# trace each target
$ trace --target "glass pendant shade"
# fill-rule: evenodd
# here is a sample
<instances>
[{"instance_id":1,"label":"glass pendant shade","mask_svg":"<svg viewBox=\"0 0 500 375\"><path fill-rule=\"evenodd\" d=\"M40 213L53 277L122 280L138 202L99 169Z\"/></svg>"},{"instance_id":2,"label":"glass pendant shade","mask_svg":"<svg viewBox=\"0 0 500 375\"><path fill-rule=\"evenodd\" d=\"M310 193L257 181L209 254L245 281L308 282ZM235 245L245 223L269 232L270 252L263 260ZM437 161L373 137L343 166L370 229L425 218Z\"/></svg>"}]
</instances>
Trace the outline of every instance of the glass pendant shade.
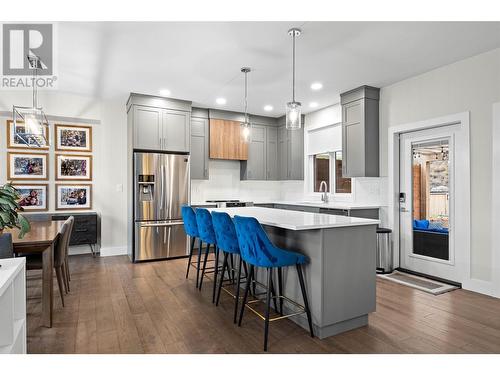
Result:
<instances>
[{"instance_id":1,"label":"glass pendant shade","mask_svg":"<svg viewBox=\"0 0 500 375\"><path fill-rule=\"evenodd\" d=\"M249 142L250 134L250 130L251 126L249 122L245 122L241 123L241 131L242 137L244 142Z\"/></svg>"},{"instance_id":2,"label":"glass pendant shade","mask_svg":"<svg viewBox=\"0 0 500 375\"><path fill-rule=\"evenodd\" d=\"M286 129L293 130L300 129L301 127L301 103L299 102L288 102L286 106Z\"/></svg>"},{"instance_id":3,"label":"glass pendant shade","mask_svg":"<svg viewBox=\"0 0 500 375\"><path fill-rule=\"evenodd\" d=\"M45 114L41 108L13 106L14 137L19 141L31 147L41 147L48 146L47 131L49 124Z\"/></svg>"}]
</instances>

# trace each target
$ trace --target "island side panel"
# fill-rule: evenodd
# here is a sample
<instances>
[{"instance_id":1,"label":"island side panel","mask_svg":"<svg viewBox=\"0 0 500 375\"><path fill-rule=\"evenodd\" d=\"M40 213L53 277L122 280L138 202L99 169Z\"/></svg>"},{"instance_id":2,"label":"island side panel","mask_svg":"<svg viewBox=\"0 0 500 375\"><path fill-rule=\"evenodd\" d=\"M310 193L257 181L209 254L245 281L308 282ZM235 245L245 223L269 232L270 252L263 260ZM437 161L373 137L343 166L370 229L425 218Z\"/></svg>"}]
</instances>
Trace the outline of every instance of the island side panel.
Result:
<instances>
[{"instance_id":1,"label":"island side panel","mask_svg":"<svg viewBox=\"0 0 500 375\"><path fill-rule=\"evenodd\" d=\"M345 331L367 323L367 314L374 311L376 307L376 225L368 225L324 229L323 280L323 327L335 325L339 327L330 327L332 334L341 333L336 331L340 329Z\"/></svg>"},{"instance_id":2,"label":"island side panel","mask_svg":"<svg viewBox=\"0 0 500 375\"><path fill-rule=\"evenodd\" d=\"M268 226L263 226L274 245L284 249L301 253L309 257L309 263L303 266L303 271L315 333L323 325L322 304L322 272L323 240L322 229L306 230L296 231ZM302 304L303 300L295 267L288 267L283 269L283 294L294 301ZM307 321L304 314L293 320L304 328L308 329ZM258 278L261 282L264 281L264 273L260 270ZM290 307L285 303L285 308L287 313L292 312L286 307ZM292 310L297 309L292 306Z\"/></svg>"}]
</instances>

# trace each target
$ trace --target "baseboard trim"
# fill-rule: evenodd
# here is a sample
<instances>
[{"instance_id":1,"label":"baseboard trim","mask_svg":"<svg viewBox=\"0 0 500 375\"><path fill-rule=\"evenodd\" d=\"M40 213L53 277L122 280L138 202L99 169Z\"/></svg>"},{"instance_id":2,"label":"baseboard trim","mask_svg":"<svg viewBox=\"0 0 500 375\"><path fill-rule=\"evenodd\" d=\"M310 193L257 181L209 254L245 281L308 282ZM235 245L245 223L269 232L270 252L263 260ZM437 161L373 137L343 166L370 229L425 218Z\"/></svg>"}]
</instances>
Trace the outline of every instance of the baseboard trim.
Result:
<instances>
[{"instance_id":1,"label":"baseboard trim","mask_svg":"<svg viewBox=\"0 0 500 375\"><path fill-rule=\"evenodd\" d=\"M498 293L495 293L495 289L493 284L491 281L487 281L478 279L474 279L470 279L462 283L462 289L467 290L486 295L497 298L500 298L500 294L499 296Z\"/></svg>"},{"instance_id":2,"label":"baseboard trim","mask_svg":"<svg viewBox=\"0 0 500 375\"><path fill-rule=\"evenodd\" d=\"M101 247L100 250L100 256L104 257L111 256L127 255L127 247L125 246L123 247Z\"/></svg>"}]
</instances>

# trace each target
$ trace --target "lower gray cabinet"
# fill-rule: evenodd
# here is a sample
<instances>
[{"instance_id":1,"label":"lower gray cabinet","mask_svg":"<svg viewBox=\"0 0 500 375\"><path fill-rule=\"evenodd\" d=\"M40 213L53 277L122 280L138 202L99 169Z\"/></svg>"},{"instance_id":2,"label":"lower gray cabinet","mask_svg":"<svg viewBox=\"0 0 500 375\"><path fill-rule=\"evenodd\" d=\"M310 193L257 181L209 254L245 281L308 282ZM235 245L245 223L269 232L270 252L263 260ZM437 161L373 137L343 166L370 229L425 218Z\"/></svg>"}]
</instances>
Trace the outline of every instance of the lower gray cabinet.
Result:
<instances>
[{"instance_id":1,"label":"lower gray cabinet","mask_svg":"<svg viewBox=\"0 0 500 375\"><path fill-rule=\"evenodd\" d=\"M320 211L320 213L328 214L333 215L345 216L349 216L349 212L348 210L340 209L329 209L331 208L325 209L321 208Z\"/></svg>"},{"instance_id":2,"label":"lower gray cabinet","mask_svg":"<svg viewBox=\"0 0 500 375\"><path fill-rule=\"evenodd\" d=\"M209 122L207 118L201 118L191 117L191 146L190 167L191 179L209 179L209 170L208 166L209 160Z\"/></svg>"}]
</instances>

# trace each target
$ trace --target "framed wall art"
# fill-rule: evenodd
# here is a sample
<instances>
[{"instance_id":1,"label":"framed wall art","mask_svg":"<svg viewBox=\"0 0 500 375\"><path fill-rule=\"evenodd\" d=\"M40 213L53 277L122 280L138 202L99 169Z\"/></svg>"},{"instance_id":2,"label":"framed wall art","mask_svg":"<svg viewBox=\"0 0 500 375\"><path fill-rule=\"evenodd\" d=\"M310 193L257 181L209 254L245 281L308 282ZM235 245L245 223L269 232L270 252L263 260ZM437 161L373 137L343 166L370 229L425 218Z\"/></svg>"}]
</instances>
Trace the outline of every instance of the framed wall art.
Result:
<instances>
[{"instance_id":1,"label":"framed wall art","mask_svg":"<svg viewBox=\"0 0 500 375\"><path fill-rule=\"evenodd\" d=\"M55 138L55 151L60 151L92 152L92 126L63 125L61 124L55 124L54 128Z\"/></svg>"},{"instance_id":2,"label":"framed wall art","mask_svg":"<svg viewBox=\"0 0 500 375\"><path fill-rule=\"evenodd\" d=\"M92 205L92 186L89 184L56 184L56 210L66 210L91 209Z\"/></svg>"},{"instance_id":3,"label":"framed wall art","mask_svg":"<svg viewBox=\"0 0 500 375\"><path fill-rule=\"evenodd\" d=\"M55 162L56 164L56 180L79 180L90 181L92 178L92 156L88 155L78 155L60 154L56 154Z\"/></svg>"},{"instance_id":4,"label":"framed wall art","mask_svg":"<svg viewBox=\"0 0 500 375\"><path fill-rule=\"evenodd\" d=\"M14 152L7 152L7 180L48 180L48 153L36 153Z\"/></svg>"},{"instance_id":5,"label":"framed wall art","mask_svg":"<svg viewBox=\"0 0 500 375\"><path fill-rule=\"evenodd\" d=\"M7 148L12 149L33 149L33 148L46 150L50 149L48 145L39 146L32 142L33 136L28 137L26 135L28 132L24 123L25 122L17 122L14 126L14 121L8 119L6 123L7 135ZM49 130L47 126L40 126L36 131L43 135L48 142L49 139ZM40 138L39 143L43 144L45 143L42 137L38 137ZM31 142L31 146L27 143Z\"/></svg>"},{"instance_id":6,"label":"framed wall art","mask_svg":"<svg viewBox=\"0 0 500 375\"><path fill-rule=\"evenodd\" d=\"M13 184L13 186L18 192L20 196L19 205L26 211L48 211L48 184Z\"/></svg>"}]
</instances>

